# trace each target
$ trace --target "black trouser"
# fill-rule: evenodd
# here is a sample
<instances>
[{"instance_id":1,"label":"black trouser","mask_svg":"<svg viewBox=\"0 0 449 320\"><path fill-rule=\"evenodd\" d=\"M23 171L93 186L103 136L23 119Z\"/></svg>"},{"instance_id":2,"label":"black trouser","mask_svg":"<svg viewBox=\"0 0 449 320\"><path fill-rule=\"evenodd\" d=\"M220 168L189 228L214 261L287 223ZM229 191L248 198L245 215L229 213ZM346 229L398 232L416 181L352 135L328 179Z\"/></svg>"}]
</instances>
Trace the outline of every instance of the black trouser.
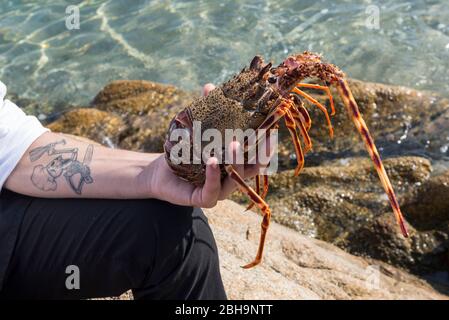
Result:
<instances>
[{"instance_id":1,"label":"black trouser","mask_svg":"<svg viewBox=\"0 0 449 320\"><path fill-rule=\"evenodd\" d=\"M226 299L219 268L217 249L214 239L206 218L200 209L177 206L157 200L42 199L38 198L31 198L22 221L15 247L6 275L0 298L71 299L116 296L132 288L135 299ZM76 286L77 269L69 266L76 266L79 271L79 289L68 289ZM14 193L13 197L25 197Z\"/></svg>"}]
</instances>

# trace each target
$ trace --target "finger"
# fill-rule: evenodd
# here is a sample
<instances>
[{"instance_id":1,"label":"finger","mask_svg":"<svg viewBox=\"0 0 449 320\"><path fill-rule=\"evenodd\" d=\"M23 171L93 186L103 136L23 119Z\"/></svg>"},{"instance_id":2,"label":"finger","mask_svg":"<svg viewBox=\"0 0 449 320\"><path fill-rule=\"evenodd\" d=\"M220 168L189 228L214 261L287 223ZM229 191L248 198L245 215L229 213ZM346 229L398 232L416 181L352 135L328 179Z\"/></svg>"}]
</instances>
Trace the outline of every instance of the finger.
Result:
<instances>
[{"instance_id":1,"label":"finger","mask_svg":"<svg viewBox=\"0 0 449 320\"><path fill-rule=\"evenodd\" d=\"M227 164L232 164L234 168L240 176L244 177L244 172L243 155L240 143L236 141L234 141L229 144L229 146L227 150L229 163ZM224 199L237 188L237 183L232 179L229 176L223 181L220 196L220 200Z\"/></svg>"},{"instance_id":2,"label":"finger","mask_svg":"<svg viewBox=\"0 0 449 320\"><path fill-rule=\"evenodd\" d=\"M215 85L211 83L207 83L207 84L203 86L202 94L203 96L207 96L209 93L211 91L215 89Z\"/></svg>"},{"instance_id":3,"label":"finger","mask_svg":"<svg viewBox=\"0 0 449 320\"><path fill-rule=\"evenodd\" d=\"M218 163L218 158L212 157L208 159L206 166L206 179L205 183L202 188L196 188L192 197L194 198L192 202L197 206L205 208L210 208L215 206L218 200L220 194L221 188L221 178L220 169Z\"/></svg>"}]
</instances>

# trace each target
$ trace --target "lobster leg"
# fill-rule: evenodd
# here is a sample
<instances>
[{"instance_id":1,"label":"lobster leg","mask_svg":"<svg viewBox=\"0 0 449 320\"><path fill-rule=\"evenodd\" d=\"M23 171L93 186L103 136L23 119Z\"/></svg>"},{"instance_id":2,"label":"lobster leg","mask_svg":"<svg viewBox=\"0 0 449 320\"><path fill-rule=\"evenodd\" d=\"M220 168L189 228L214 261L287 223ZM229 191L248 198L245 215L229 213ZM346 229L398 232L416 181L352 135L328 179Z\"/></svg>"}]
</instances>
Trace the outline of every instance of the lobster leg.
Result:
<instances>
[{"instance_id":1,"label":"lobster leg","mask_svg":"<svg viewBox=\"0 0 449 320\"><path fill-rule=\"evenodd\" d=\"M303 101L298 101L295 106L297 111L298 111L298 114L300 114L304 124L308 132L310 130L312 123L311 117L310 116L307 110L304 106L302 102Z\"/></svg>"},{"instance_id":2,"label":"lobster leg","mask_svg":"<svg viewBox=\"0 0 449 320\"><path fill-rule=\"evenodd\" d=\"M290 109L290 111L292 115L297 127L299 127L301 133L304 139L304 142L306 146L306 150L303 152L306 153L312 149L312 143L310 137L304 124L305 121L302 115L298 110L297 107L299 106L295 105L294 107Z\"/></svg>"},{"instance_id":3,"label":"lobster leg","mask_svg":"<svg viewBox=\"0 0 449 320\"><path fill-rule=\"evenodd\" d=\"M281 101L277 107L271 112L257 129L257 130L261 130L263 129L268 130L274 126L286 113L289 109L293 107L294 104L293 101L288 99L282 98Z\"/></svg>"},{"instance_id":4,"label":"lobster leg","mask_svg":"<svg viewBox=\"0 0 449 320\"><path fill-rule=\"evenodd\" d=\"M263 191L261 196L263 200L264 198L265 200L266 195L268 194L269 186L268 175L263 175Z\"/></svg>"},{"instance_id":5,"label":"lobster leg","mask_svg":"<svg viewBox=\"0 0 449 320\"><path fill-rule=\"evenodd\" d=\"M322 90L325 91L329 99L330 103L331 111L331 115L335 115L335 108L333 98L329 88L330 87L313 84L304 83L300 83L296 85L298 88L301 87L316 89Z\"/></svg>"},{"instance_id":6,"label":"lobster leg","mask_svg":"<svg viewBox=\"0 0 449 320\"><path fill-rule=\"evenodd\" d=\"M331 138L333 137L333 129L329 115L326 108L319 102L311 96L303 91L297 88L294 88L292 91L302 96L310 102L315 105L320 109L322 110L325 115L329 128L329 130Z\"/></svg>"},{"instance_id":7,"label":"lobster leg","mask_svg":"<svg viewBox=\"0 0 449 320\"><path fill-rule=\"evenodd\" d=\"M304 155L301 146L298 133L296 129L296 125L293 117L290 111L287 111L287 112L284 119L285 119L285 123L291 135L294 144L297 160L297 167L296 167L294 175L297 177L304 166Z\"/></svg>"},{"instance_id":8,"label":"lobster leg","mask_svg":"<svg viewBox=\"0 0 449 320\"><path fill-rule=\"evenodd\" d=\"M384 189L387 194L397 221L404 236L408 238L408 234L400 208L390 181L381 160L380 156L364 120L362 118L356 102L345 80L340 80L337 87L345 105L348 110L357 129L361 135L365 143L367 149L374 164Z\"/></svg>"},{"instance_id":9,"label":"lobster leg","mask_svg":"<svg viewBox=\"0 0 449 320\"><path fill-rule=\"evenodd\" d=\"M272 129L278 127L278 122L285 114L289 109L293 107L294 103L291 99L280 98L281 101L277 107L270 113L268 115L262 123L255 131L261 130L265 130L269 132ZM248 138L245 138L244 144L243 146L244 152L248 152L250 147L247 141L252 141ZM256 137L256 146L262 136L257 134Z\"/></svg>"},{"instance_id":10,"label":"lobster leg","mask_svg":"<svg viewBox=\"0 0 449 320\"><path fill-rule=\"evenodd\" d=\"M254 178L255 180L255 185L256 189L255 192L260 195L260 175L256 175ZM254 202L251 202L246 209L246 211L251 209L254 205Z\"/></svg>"},{"instance_id":11,"label":"lobster leg","mask_svg":"<svg viewBox=\"0 0 449 320\"><path fill-rule=\"evenodd\" d=\"M261 234L257 253L255 259L250 263L242 267L246 269L251 268L259 264L262 260L263 252L267 230L269 226L271 217L271 211L267 203L249 186L246 183L243 179L235 170L232 165L228 165L225 167L229 176L238 184L242 191L246 193L249 197L252 202L253 202L259 207L263 214L263 220L261 224Z\"/></svg>"},{"instance_id":12,"label":"lobster leg","mask_svg":"<svg viewBox=\"0 0 449 320\"><path fill-rule=\"evenodd\" d=\"M229 176L240 186L241 190L247 194L252 202L260 208L263 214L263 220L261 226L262 229L257 254L253 262L252 262L242 267L245 268L250 268L256 266L261 262L267 230L271 219L271 211L267 203L263 199L268 192L268 176L264 175L264 187L262 197L249 186L246 183L230 164L225 168ZM261 129L269 130L274 127L276 127L279 120L286 115L287 111L294 106L294 102L290 99L282 98L276 109L271 112L257 129L258 130L263 130ZM245 153L248 149L248 145L246 142L244 145Z\"/></svg>"},{"instance_id":13,"label":"lobster leg","mask_svg":"<svg viewBox=\"0 0 449 320\"><path fill-rule=\"evenodd\" d=\"M268 175L262 175L263 179L263 190L261 195L260 192L260 179L261 175L257 175L255 178L256 186L256 193L259 194L262 199L266 199L265 198L268 193L269 186L268 179ZM245 209L247 210L249 210L254 206L254 202L251 202L249 206Z\"/></svg>"}]
</instances>

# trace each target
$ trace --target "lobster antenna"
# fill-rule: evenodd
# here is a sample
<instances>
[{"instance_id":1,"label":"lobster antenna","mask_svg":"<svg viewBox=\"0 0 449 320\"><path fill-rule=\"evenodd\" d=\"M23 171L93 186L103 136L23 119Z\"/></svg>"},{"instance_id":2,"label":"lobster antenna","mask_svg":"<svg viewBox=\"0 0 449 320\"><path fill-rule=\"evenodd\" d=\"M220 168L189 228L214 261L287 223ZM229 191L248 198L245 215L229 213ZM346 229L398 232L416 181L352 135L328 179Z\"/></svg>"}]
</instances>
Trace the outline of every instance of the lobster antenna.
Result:
<instances>
[{"instance_id":1,"label":"lobster antenna","mask_svg":"<svg viewBox=\"0 0 449 320\"><path fill-rule=\"evenodd\" d=\"M377 149L365 122L361 116L358 106L347 84L346 80L340 79L337 87L345 105L352 118L352 119L364 142L372 160L373 161L383 187L388 197L397 221L405 238L408 234L401 211L392 186L384 167Z\"/></svg>"}]
</instances>

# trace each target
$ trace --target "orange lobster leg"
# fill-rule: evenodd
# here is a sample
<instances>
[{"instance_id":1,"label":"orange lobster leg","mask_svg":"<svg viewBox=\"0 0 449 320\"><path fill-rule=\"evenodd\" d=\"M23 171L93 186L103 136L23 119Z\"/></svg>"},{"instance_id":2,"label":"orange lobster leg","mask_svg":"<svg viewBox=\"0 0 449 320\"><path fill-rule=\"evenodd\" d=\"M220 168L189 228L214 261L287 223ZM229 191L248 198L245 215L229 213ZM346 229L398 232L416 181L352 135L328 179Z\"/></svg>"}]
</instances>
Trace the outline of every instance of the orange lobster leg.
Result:
<instances>
[{"instance_id":1,"label":"orange lobster leg","mask_svg":"<svg viewBox=\"0 0 449 320\"><path fill-rule=\"evenodd\" d=\"M298 102L295 106L299 114L301 114L305 126L308 132L310 130L312 123L312 122L311 118L307 110L304 106L302 102L299 104Z\"/></svg>"},{"instance_id":2,"label":"orange lobster leg","mask_svg":"<svg viewBox=\"0 0 449 320\"><path fill-rule=\"evenodd\" d=\"M322 110L325 115L329 128L331 139L333 136L333 129L329 115L326 108L319 102L318 101L308 94L297 88L294 88L292 91L302 96L313 104L317 106L318 108Z\"/></svg>"},{"instance_id":3,"label":"orange lobster leg","mask_svg":"<svg viewBox=\"0 0 449 320\"><path fill-rule=\"evenodd\" d=\"M259 130L263 129L268 130L280 120L293 105L293 101L288 99L282 98L280 104L277 106L275 110L271 112L257 129L258 130Z\"/></svg>"},{"instance_id":4,"label":"orange lobster leg","mask_svg":"<svg viewBox=\"0 0 449 320\"><path fill-rule=\"evenodd\" d=\"M225 167L229 176L239 185L240 189L248 195L251 201L255 203L263 213L263 220L261 224L261 234L257 253L255 259L250 263L242 267L246 269L251 268L259 264L262 259L267 230L269 226L271 217L271 211L267 203L249 186L246 183L243 179L235 170L232 165L228 165Z\"/></svg>"},{"instance_id":5,"label":"orange lobster leg","mask_svg":"<svg viewBox=\"0 0 449 320\"><path fill-rule=\"evenodd\" d=\"M293 101L288 99L282 98L279 104L265 119L262 123L256 130L265 130L269 131L273 128L278 128L278 122L285 114L294 105ZM253 141L249 137L245 139L243 147L244 152L248 152L250 147L249 146L248 141ZM256 143L258 143L262 135L257 134L256 139Z\"/></svg>"},{"instance_id":6,"label":"orange lobster leg","mask_svg":"<svg viewBox=\"0 0 449 320\"><path fill-rule=\"evenodd\" d=\"M374 164L384 189L387 194L397 221L404 236L408 238L408 234L400 208L390 181L381 160L380 156L364 120L361 116L358 106L345 80L340 80L338 87L339 92L348 111L357 129L361 135L365 143L367 149Z\"/></svg>"},{"instance_id":7,"label":"orange lobster leg","mask_svg":"<svg viewBox=\"0 0 449 320\"><path fill-rule=\"evenodd\" d=\"M228 174L240 187L242 191L247 194L252 202L260 208L263 214L263 220L261 226L262 227L258 250L254 261L242 267L244 268L250 268L259 264L262 258L266 235L271 217L271 211L268 205L258 193L257 193L249 186L246 183L230 164L225 167ZM289 99L281 98L281 101L274 111L271 112L257 129L258 130L264 129L267 130L277 126L279 120L286 115L286 114L294 105L293 101ZM263 197L268 193L268 177L264 175L264 186ZM243 147L246 153L248 149L248 144L246 142Z\"/></svg>"},{"instance_id":8,"label":"orange lobster leg","mask_svg":"<svg viewBox=\"0 0 449 320\"><path fill-rule=\"evenodd\" d=\"M296 167L294 175L297 177L304 166L304 155L302 150L298 133L296 130L296 125L292 115L289 110L287 112L284 119L285 119L285 123L291 135L294 144L297 160L297 167Z\"/></svg>"},{"instance_id":9,"label":"orange lobster leg","mask_svg":"<svg viewBox=\"0 0 449 320\"><path fill-rule=\"evenodd\" d=\"M263 175L263 190L261 195L260 190L260 175L257 175L255 178L256 189L256 193L259 194L262 199L266 199L265 198L268 193L269 186L268 179L268 175ZM254 206L254 202L251 202L249 206L245 209L247 210L249 210Z\"/></svg>"},{"instance_id":10,"label":"orange lobster leg","mask_svg":"<svg viewBox=\"0 0 449 320\"><path fill-rule=\"evenodd\" d=\"M261 196L263 200L264 198L265 200L266 195L268 194L269 186L268 175L263 175L263 191Z\"/></svg>"},{"instance_id":11,"label":"orange lobster leg","mask_svg":"<svg viewBox=\"0 0 449 320\"><path fill-rule=\"evenodd\" d=\"M254 178L255 180L255 185L256 189L255 192L260 195L260 175L256 175ZM254 205L254 202L251 202L246 209L246 211L251 209Z\"/></svg>"},{"instance_id":12,"label":"orange lobster leg","mask_svg":"<svg viewBox=\"0 0 449 320\"><path fill-rule=\"evenodd\" d=\"M295 105L294 107L290 109L290 111L295 121L297 127L299 127L301 133L304 139L304 142L306 146L304 153L306 153L310 150L312 149L312 143L310 137L304 124L305 121L302 115L298 110L297 107L299 106Z\"/></svg>"},{"instance_id":13,"label":"orange lobster leg","mask_svg":"<svg viewBox=\"0 0 449 320\"><path fill-rule=\"evenodd\" d=\"M335 108L333 98L331 93L329 87L325 86L322 86L314 84L302 83L300 83L296 85L298 88L301 87L316 89L317 89L325 91L329 99L330 103L331 111L331 115L335 115Z\"/></svg>"}]
</instances>

